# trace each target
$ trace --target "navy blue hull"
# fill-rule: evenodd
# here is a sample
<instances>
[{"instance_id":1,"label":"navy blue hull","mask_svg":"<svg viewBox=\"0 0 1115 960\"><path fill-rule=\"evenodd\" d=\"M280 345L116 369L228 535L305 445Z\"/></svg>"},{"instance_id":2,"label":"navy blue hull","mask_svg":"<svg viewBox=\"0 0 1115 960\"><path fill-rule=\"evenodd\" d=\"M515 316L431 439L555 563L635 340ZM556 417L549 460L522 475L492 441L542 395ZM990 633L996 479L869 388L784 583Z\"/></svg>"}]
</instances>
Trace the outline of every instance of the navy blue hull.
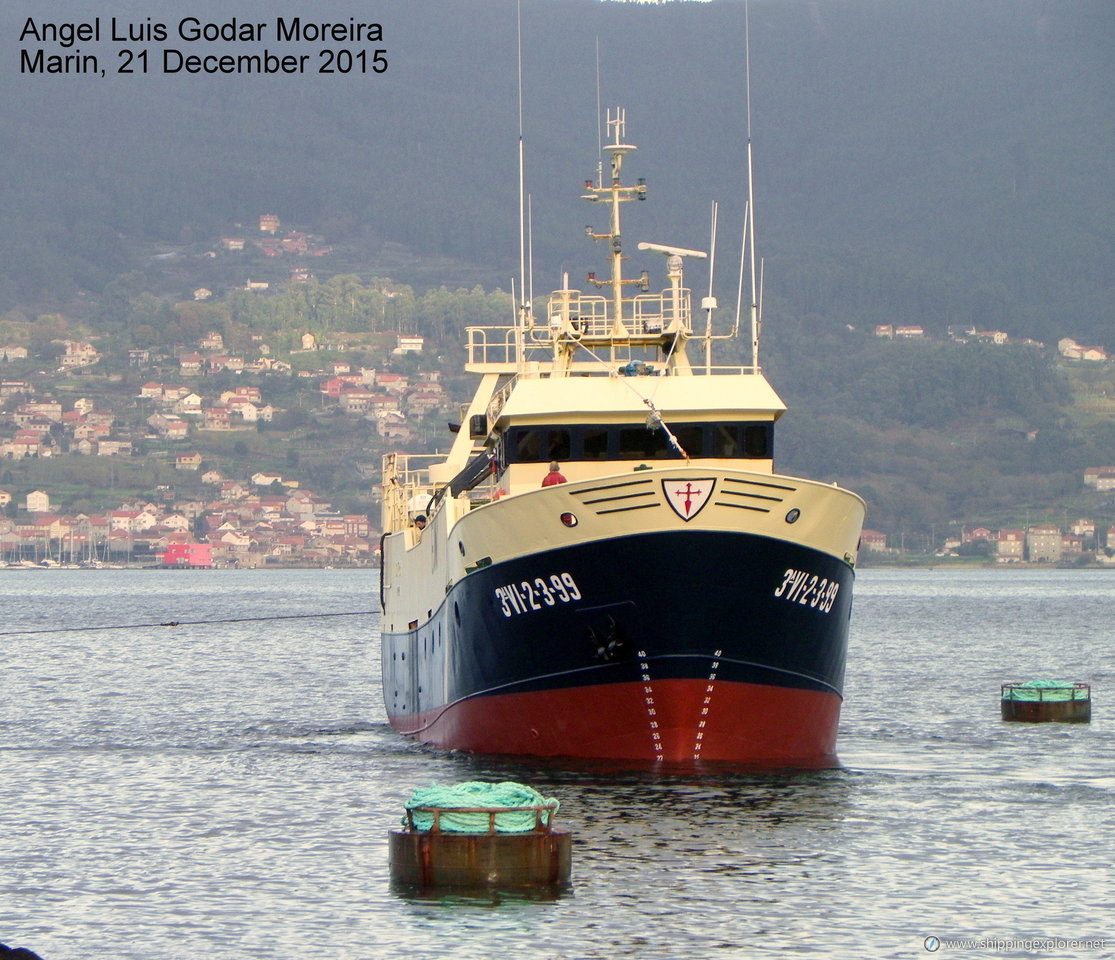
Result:
<instances>
[{"instance_id":1,"label":"navy blue hull","mask_svg":"<svg viewBox=\"0 0 1115 960\"><path fill-rule=\"evenodd\" d=\"M563 548L477 570L453 586L429 621L409 631L383 633L384 691L389 718L401 730L421 736L447 710L467 701L471 724L484 723L478 699L600 688L603 697L609 686L688 681L813 693L838 705L842 689L853 578L852 567L827 554L782 541L739 533L685 530L644 534ZM464 739L469 750L484 742L483 731L472 730Z\"/></svg>"}]
</instances>

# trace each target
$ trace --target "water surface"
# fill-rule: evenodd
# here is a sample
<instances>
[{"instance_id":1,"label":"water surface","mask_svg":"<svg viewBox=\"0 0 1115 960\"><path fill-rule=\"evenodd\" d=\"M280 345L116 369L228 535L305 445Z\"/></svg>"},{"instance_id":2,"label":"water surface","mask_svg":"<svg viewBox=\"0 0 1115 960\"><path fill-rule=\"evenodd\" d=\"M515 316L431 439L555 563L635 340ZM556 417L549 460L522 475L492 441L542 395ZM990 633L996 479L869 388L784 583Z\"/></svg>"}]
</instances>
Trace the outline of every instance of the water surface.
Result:
<instances>
[{"instance_id":1,"label":"water surface","mask_svg":"<svg viewBox=\"0 0 1115 960\"><path fill-rule=\"evenodd\" d=\"M838 770L798 774L601 769L540 762L512 763L436 752L401 739L387 727L378 685L376 571L1 571L0 685L0 942L34 949L46 960L220 958L525 958L926 957L925 938L1107 938L1106 950L940 948L956 956L1103 956L1112 954L1115 754L1108 703L1113 685L1111 619L1115 577L1104 571L866 571L858 574ZM562 800L561 820L575 832L573 890L557 901L401 898L389 888L385 841L413 787L467 779L518 779ZM999 717L999 682L1049 676L1094 684L1093 722L1087 726L1004 724ZM325 613L345 616L279 620L254 618ZM47 628L121 627L38 634Z\"/></svg>"}]
</instances>

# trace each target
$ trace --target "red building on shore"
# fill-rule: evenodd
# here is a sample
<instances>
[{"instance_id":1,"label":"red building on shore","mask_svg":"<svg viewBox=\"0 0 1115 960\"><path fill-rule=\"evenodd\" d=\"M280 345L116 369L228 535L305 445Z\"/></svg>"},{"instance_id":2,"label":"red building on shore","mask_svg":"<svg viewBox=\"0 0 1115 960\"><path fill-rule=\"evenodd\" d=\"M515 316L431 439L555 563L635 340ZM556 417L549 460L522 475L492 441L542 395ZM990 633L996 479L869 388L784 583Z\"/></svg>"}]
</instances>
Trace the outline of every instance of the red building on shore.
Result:
<instances>
[{"instance_id":1,"label":"red building on shore","mask_svg":"<svg viewBox=\"0 0 1115 960\"><path fill-rule=\"evenodd\" d=\"M207 543L169 543L164 554L159 555L159 564L164 567L171 568L213 568L212 546Z\"/></svg>"}]
</instances>

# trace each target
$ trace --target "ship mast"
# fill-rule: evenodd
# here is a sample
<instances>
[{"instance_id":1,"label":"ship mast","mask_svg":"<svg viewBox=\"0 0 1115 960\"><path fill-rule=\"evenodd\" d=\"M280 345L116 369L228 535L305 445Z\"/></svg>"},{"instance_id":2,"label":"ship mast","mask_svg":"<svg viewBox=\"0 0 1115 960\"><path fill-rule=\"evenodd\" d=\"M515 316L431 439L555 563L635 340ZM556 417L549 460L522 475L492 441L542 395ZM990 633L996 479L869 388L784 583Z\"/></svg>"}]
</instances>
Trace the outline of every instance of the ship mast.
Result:
<instances>
[{"instance_id":1,"label":"ship mast","mask_svg":"<svg viewBox=\"0 0 1115 960\"><path fill-rule=\"evenodd\" d=\"M625 110L617 107L614 114L609 107L606 124L612 132L613 140L603 148L611 155L610 180L605 184L602 170L598 175L598 182L586 181L584 198L596 202L610 203L610 228L608 233L595 233L590 225L585 232L592 240L610 240L610 279L606 281L598 280L593 273L589 275L589 281L598 287L610 287L612 304L612 336L625 337L630 332L625 325L623 313L623 286L638 285L645 291L648 287L648 278L645 272L638 280L624 280L621 273L623 261L620 204L634 199L646 200L646 178L639 178L633 186L622 186L621 171L624 157L637 148L622 141L625 131Z\"/></svg>"},{"instance_id":2,"label":"ship mast","mask_svg":"<svg viewBox=\"0 0 1115 960\"><path fill-rule=\"evenodd\" d=\"M518 309L519 329L530 326L532 319L531 286L528 282L526 248L528 235L525 184L525 166L523 122L523 81L521 15L521 2L517 6L517 64L518 86L518 145L519 207L520 303Z\"/></svg>"}]
</instances>

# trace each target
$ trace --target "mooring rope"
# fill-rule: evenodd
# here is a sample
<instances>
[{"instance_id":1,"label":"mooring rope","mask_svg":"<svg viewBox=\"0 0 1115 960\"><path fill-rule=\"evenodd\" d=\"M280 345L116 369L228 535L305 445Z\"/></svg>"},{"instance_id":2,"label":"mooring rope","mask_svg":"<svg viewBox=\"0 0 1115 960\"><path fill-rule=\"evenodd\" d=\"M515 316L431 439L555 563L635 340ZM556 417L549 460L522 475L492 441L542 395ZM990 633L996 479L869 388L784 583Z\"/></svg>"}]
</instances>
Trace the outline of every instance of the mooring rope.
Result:
<instances>
[{"instance_id":1,"label":"mooring rope","mask_svg":"<svg viewBox=\"0 0 1115 960\"><path fill-rule=\"evenodd\" d=\"M401 824L420 831L472 833L523 833L535 830L541 825L550 826L559 806L557 799L543 797L538 791L526 785L511 781L497 783L470 781L449 786L436 784L414 790L406 806L407 813Z\"/></svg>"},{"instance_id":2,"label":"mooring rope","mask_svg":"<svg viewBox=\"0 0 1115 960\"><path fill-rule=\"evenodd\" d=\"M0 637L21 636L40 634L139 629L157 627L172 627L196 625L207 625L303 619L314 619L338 617L378 615L378 611L350 611L348 612L269 616L263 617L244 617L209 620L198 620L154 622L145 623L92 626L61 627L0 632Z\"/></svg>"}]
</instances>

